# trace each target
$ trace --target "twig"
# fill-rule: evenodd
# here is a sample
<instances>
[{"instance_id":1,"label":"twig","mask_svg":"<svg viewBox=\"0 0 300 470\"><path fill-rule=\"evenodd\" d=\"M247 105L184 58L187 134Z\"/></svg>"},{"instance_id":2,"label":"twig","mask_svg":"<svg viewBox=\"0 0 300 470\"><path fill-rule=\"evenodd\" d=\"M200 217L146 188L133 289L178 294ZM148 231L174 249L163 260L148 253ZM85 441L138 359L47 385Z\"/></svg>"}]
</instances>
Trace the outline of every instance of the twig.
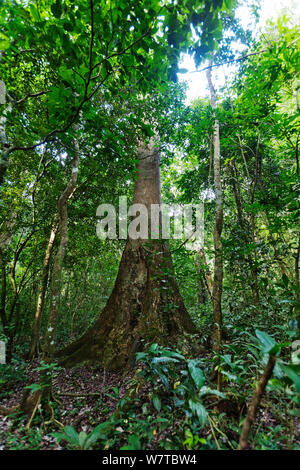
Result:
<instances>
[{"instance_id":1,"label":"twig","mask_svg":"<svg viewBox=\"0 0 300 470\"><path fill-rule=\"evenodd\" d=\"M60 396L66 396L78 398L85 397L93 396L96 397L100 396L100 397L104 395L117 401L118 401L118 399L109 394L108 394L104 392L100 392L82 393L78 393L62 392L58 392L57 395Z\"/></svg>"}]
</instances>

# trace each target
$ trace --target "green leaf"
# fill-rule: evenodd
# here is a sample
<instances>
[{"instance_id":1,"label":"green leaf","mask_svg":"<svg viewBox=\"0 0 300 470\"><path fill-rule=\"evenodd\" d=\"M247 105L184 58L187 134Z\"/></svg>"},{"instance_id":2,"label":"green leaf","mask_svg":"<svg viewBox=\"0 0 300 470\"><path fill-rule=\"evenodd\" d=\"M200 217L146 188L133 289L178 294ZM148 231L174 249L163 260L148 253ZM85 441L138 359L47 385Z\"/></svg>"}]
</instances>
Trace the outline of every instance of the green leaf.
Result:
<instances>
[{"instance_id":1,"label":"green leaf","mask_svg":"<svg viewBox=\"0 0 300 470\"><path fill-rule=\"evenodd\" d=\"M1 33L0 34L0 50L5 50L9 48L10 44L9 39L8 41L8 37Z\"/></svg>"},{"instance_id":2,"label":"green leaf","mask_svg":"<svg viewBox=\"0 0 300 470\"><path fill-rule=\"evenodd\" d=\"M272 337L266 333L257 329L255 332L256 335L261 344L262 348L261 349L264 353L275 354L280 348L280 347Z\"/></svg>"},{"instance_id":3,"label":"green leaf","mask_svg":"<svg viewBox=\"0 0 300 470\"><path fill-rule=\"evenodd\" d=\"M58 70L59 75L65 80L68 81L72 80L73 74L72 70L68 69L64 66L61 66Z\"/></svg>"},{"instance_id":4,"label":"green leaf","mask_svg":"<svg viewBox=\"0 0 300 470\"><path fill-rule=\"evenodd\" d=\"M153 364L166 363L173 362L178 363L179 361L178 359L170 357L154 357L152 361Z\"/></svg>"},{"instance_id":5,"label":"green leaf","mask_svg":"<svg viewBox=\"0 0 300 470\"><path fill-rule=\"evenodd\" d=\"M10 44L8 41L0 40L0 50L5 50L9 48Z\"/></svg>"},{"instance_id":6,"label":"green leaf","mask_svg":"<svg viewBox=\"0 0 300 470\"><path fill-rule=\"evenodd\" d=\"M300 417L300 409L291 409L293 410L288 410L288 413L293 416Z\"/></svg>"},{"instance_id":7,"label":"green leaf","mask_svg":"<svg viewBox=\"0 0 300 470\"><path fill-rule=\"evenodd\" d=\"M72 439L72 442L78 442L78 434L76 430L75 430L73 426L67 425L64 429L65 434Z\"/></svg>"},{"instance_id":8,"label":"green leaf","mask_svg":"<svg viewBox=\"0 0 300 470\"><path fill-rule=\"evenodd\" d=\"M194 359L196 360L189 360L188 363L188 368L192 378L199 390L204 384L205 380L205 379L204 375L201 369L197 366L198 360Z\"/></svg>"},{"instance_id":9,"label":"green leaf","mask_svg":"<svg viewBox=\"0 0 300 470\"><path fill-rule=\"evenodd\" d=\"M159 395L154 394L152 398L153 404L155 408L159 413L161 409L161 401L159 397L157 396Z\"/></svg>"},{"instance_id":10,"label":"green leaf","mask_svg":"<svg viewBox=\"0 0 300 470\"><path fill-rule=\"evenodd\" d=\"M66 437L64 433L60 432L53 432L49 434L57 440L57 441L59 444L61 440L65 439L65 437Z\"/></svg>"},{"instance_id":11,"label":"green leaf","mask_svg":"<svg viewBox=\"0 0 300 470\"><path fill-rule=\"evenodd\" d=\"M29 9L30 7L30 12L33 19L33 20L37 22L40 21L39 13L38 12L37 8L34 4L30 4Z\"/></svg>"},{"instance_id":12,"label":"green leaf","mask_svg":"<svg viewBox=\"0 0 300 470\"><path fill-rule=\"evenodd\" d=\"M207 420L207 413L205 408L199 401L195 401L191 399L189 401L189 405L191 410L193 414L197 415L198 418L201 426L202 427L206 424Z\"/></svg>"},{"instance_id":13,"label":"green leaf","mask_svg":"<svg viewBox=\"0 0 300 470\"><path fill-rule=\"evenodd\" d=\"M80 448L83 449L88 437L87 433L83 431L81 431L78 436L78 440Z\"/></svg>"},{"instance_id":14,"label":"green leaf","mask_svg":"<svg viewBox=\"0 0 300 470\"><path fill-rule=\"evenodd\" d=\"M289 379L293 382L298 393L300 393L300 375L292 367L288 366L280 365L281 368L285 373Z\"/></svg>"},{"instance_id":15,"label":"green leaf","mask_svg":"<svg viewBox=\"0 0 300 470\"><path fill-rule=\"evenodd\" d=\"M85 448L88 449L99 439L103 440L107 440L107 433L109 430L110 425L106 422L104 422L95 427L91 433L89 434L87 439L85 443Z\"/></svg>"},{"instance_id":16,"label":"green leaf","mask_svg":"<svg viewBox=\"0 0 300 470\"><path fill-rule=\"evenodd\" d=\"M226 398L226 396L221 392L215 389L209 389L211 388L204 386L206 387L202 387L200 391L200 395L201 397L207 395L213 395L217 396L221 398Z\"/></svg>"},{"instance_id":17,"label":"green leaf","mask_svg":"<svg viewBox=\"0 0 300 470\"><path fill-rule=\"evenodd\" d=\"M42 388L41 384L33 383L35 384L32 384L28 386L24 387L31 390L32 392L33 393L37 391L42 389Z\"/></svg>"},{"instance_id":18,"label":"green leaf","mask_svg":"<svg viewBox=\"0 0 300 470\"><path fill-rule=\"evenodd\" d=\"M139 439L136 435L131 435L129 438L128 443L129 445L121 447L120 450L141 450L141 443Z\"/></svg>"}]
</instances>

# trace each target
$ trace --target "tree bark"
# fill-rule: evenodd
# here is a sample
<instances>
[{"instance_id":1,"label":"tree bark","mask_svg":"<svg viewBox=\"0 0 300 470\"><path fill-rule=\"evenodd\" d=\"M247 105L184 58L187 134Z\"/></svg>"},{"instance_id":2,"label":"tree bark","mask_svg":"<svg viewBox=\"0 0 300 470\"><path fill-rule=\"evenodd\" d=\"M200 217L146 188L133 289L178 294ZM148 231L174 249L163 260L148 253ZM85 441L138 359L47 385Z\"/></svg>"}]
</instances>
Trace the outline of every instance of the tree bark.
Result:
<instances>
[{"instance_id":1,"label":"tree bark","mask_svg":"<svg viewBox=\"0 0 300 470\"><path fill-rule=\"evenodd\" d=\"M1 290L1 301L0 312L0 316L4 331L5 331L6 327L7 327L6 308L6 295L7 291L6 284L6 266L2 250L0 247L0 256L1 276L1 285L2 283Z\"/></svg>"},{"instance_id":2,"label":"tree bark","mask_svg":"<svg viewBox=\"0 0 300 470\"><path fill-rule=\"evenodd\" d=\"M30 349L28 355L28 359L31 360L35 357L41 352L40 341L40 336L41 322L44 304L45 296L47 287L49 272L49 266L52 252L57 233L58 227L58 223L55 219L52 226L50 235L47 246L43 263L42 275L40 281L37 303L32 333Z\"/></svg>"},{"instance_id":3,"label":"tree bark","mask_svg":"<svg viewBox=\"0 0 300 470\"><path fill-rule=\"evenodd\" d=\"M120 264L116 281L110 297L104 309L96 322L81 338L58 353L61 364L68 367L85 363L100 363L104 368L112 370L122 369L133 362L135 353L141 346L141 340L174 345L177 337L185 332L194 331L194 326L186 310L176 282L172 260L168 242L160 239L150 241L149 237L135 240L128 237ZM135 185L133 203L145 204L150 214L151 204L161 204L160 175L160 154L152 139L148 145L141 143L138 149L138 155L139 161L137 167L138 175Z\"/></svg>"}]
</instances>

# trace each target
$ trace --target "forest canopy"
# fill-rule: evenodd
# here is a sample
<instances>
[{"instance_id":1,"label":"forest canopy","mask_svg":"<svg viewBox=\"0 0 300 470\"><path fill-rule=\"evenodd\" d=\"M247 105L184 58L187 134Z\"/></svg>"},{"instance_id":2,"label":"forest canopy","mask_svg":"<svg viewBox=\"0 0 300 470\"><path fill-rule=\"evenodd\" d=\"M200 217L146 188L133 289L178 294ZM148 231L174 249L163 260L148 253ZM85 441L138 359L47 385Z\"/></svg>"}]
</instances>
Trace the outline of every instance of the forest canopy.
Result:
<instances>
[{"instance_id":1,"label":"forest canopy","mask_svg":"<svg viewBox=\"0 0 300 470\"><path fill-rule=\"evenodd\" d=\"M0 450L30 449L131 450L300 450L300 408L299 155L300 132L299 107L300 33L299 18L285 10L259 30L260 7L255 3L232 0L0 0ZM188 83L181 80L193 74L206 84L206 94L187 100ZM246 29L238 11L245 5L254 20ZM182 67L183 57L194 59L194 71Z\"/></svg>"}]
</instances>

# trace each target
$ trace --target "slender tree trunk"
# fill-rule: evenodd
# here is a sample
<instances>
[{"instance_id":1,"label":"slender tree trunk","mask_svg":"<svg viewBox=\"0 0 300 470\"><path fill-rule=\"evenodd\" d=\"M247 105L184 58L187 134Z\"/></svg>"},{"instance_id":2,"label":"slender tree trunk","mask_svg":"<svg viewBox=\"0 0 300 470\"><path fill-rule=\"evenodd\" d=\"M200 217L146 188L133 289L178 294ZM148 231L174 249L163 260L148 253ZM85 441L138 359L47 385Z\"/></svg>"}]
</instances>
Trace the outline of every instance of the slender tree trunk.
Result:
<instances>
[{"instance_id":1,"label":"slender tree trunk","mask_svg":"<svg viewBox=\"0 0 300 470\"><path fill-rule=\"evenodd\" d=\"M216 198L216 207L215 218L214 235L213 233L215 254L214 265L214 271L213 290L212 294L213 298L213 319L212 342L213 351L217 353L220 352L222 338L222 310L221 306L223 277L223 251L221 238L223 223L223 194L221 182L220 155L219 121L215 118L214 127L213 145L214 151L214 183ZM216 106L216 95L212 80L212 73L210 67L207 72L207 77L211 99L211 107L215 112ZM212 66L212 60L210 64Z\"/></svg>"},{"instance_id":2,"label":"slender tree trunk","mask_svg":"<svg viewBox=\"0 0 300 470\"><path fill-rule=\"evenodd\" d=\"M276 363L276 359L274 356L270 355L269 359L262 376L260 380L257 388L253 396L251 404L250 404L246 418L244 422L239 442L238 450L245 450L248 445L248 440L252 424L254 422L257 410L261 401L261 399L268 382L272 375L272 373Z\"/></svg>"},{"instance_id":3,"label":"slender tree trunk","mask_svg":"<svg viewBox=\"0 0 300 470\"><path fill-rule=\"evenodd\" d=\"M194 331L194 326L184 306L174 274L174 270L168 242L160 239L150 241L148 237L135 240L128 237L113 290L107 304L94 325L78 340L58 353L62 365L71 366L82 363L99 363L107 369L115 370L131 366L134 359L136 350L141 347L140 339L148 341L174 345L177 337L187 331ZM161 204L160 177L160 152L155 147L152 139L148 145L142 143L138 150L138 175L135 186L133 204L144 204L150 213L151 204Z\"/></svg>"},{"instance_id":4,"label":"slender tree trunk","mask_svg":"<svg viewBox=\"0 0 300 470\"><path fill-rule=\"evenodd\" d=\"M197 294L198 302L199 306L205 304L207 301L207 291L206 284L204 280L204 274L201 265L201 261L200 261L198 253L195 253L194 258L197 273L198 279L198 289Z\"/></svg>"},{"instance_id":5,"label":"slender tree trunk","mask_svg":"<svg viewBox=\"0 0 300 470\"><path fill-rule=\"evenodd\" d=\"M210 299L212 296L213 284L209 268L207 264L205 255L204 250L199 250L194 256L197 273L199 277L199 283L200 281L199 288L200 292L202 292L204 285L206 290L206 294L201 294L202 299L199 303L205 303L207 299L207 295Z\"/></svg>"},{"instance_id":6,"label":"slender tree trunk","mask_svg":"<svg viewBox=\"0 0 300 470\"><path fill-rule=\"evenodd\" d=\"M47 246L43 263L42 275L40 281L38 296L35 315L32 333L30 349L28 355L28 359L31 360L35 357L41 352L40 343L40 336L41 322L44 304L45 297L47 286L49 274L49 266L52 252L57 233L58 227L58 223L55 219L52 226L50 235Z\"/></svg>"},{"instance_id":7,"label":"slender tree trunk","mask_svg":"<svg viewBox=\"0 0 300 470\"><path fill-rule=\"evenodd\" d=\"M7 327L6 308L6 291L7 293L6 286L6 267L3 253L1 247L0 249L0 256L1 276L1 285L2 283L1 290L1 301L0 312L0 316L4 331L5 331L6 327Z\"/></svg>"}]
</instances>

